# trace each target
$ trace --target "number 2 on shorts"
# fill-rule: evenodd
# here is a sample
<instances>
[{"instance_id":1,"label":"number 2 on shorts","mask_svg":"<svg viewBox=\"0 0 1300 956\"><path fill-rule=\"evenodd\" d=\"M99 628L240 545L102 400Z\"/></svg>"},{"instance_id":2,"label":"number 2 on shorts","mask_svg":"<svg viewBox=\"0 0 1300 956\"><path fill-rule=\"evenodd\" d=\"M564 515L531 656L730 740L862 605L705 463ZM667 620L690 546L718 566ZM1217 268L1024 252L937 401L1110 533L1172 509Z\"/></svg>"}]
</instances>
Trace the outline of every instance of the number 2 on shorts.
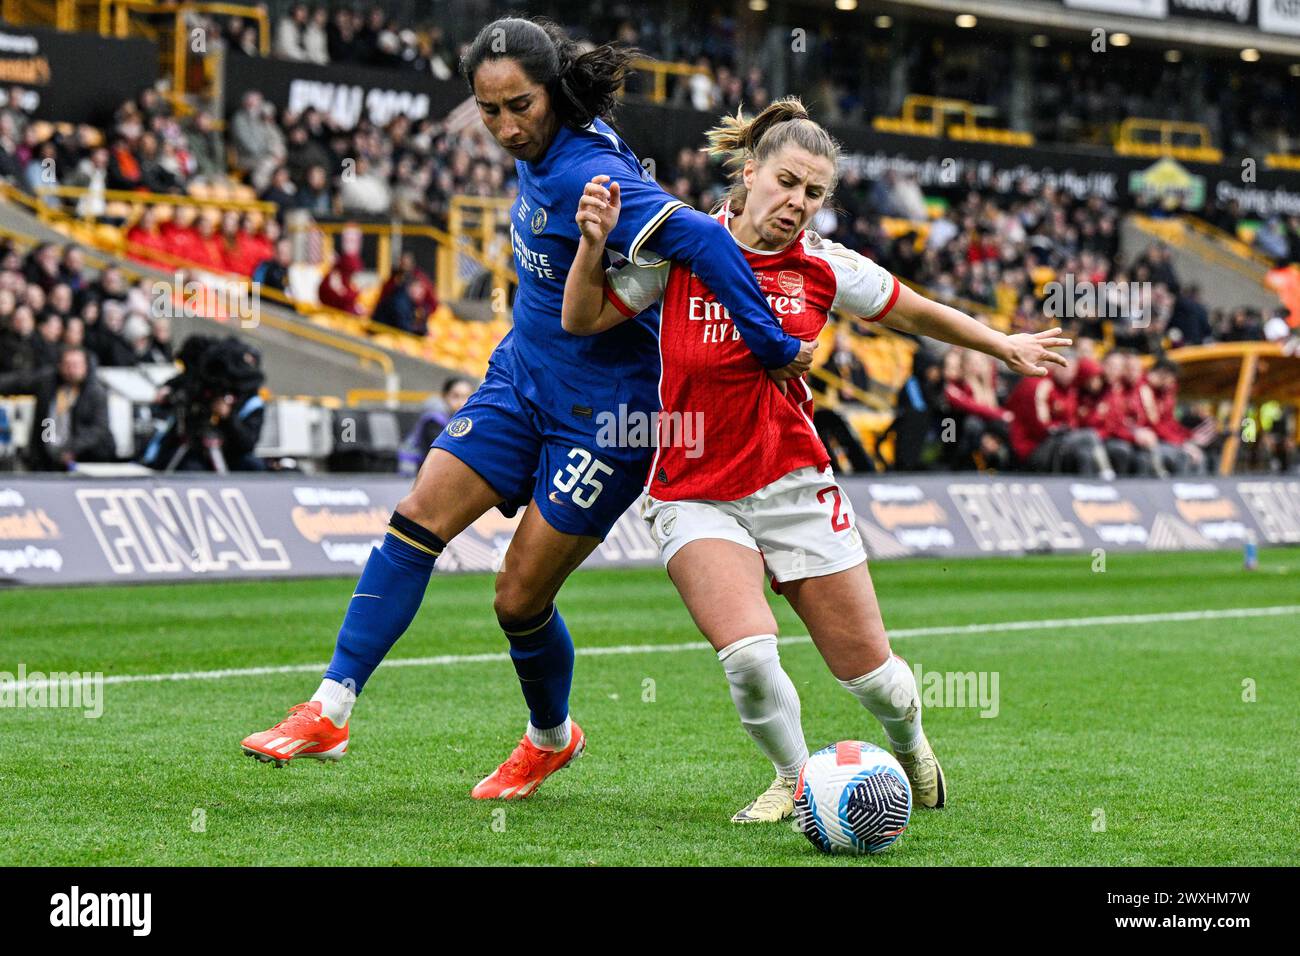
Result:
<instances>
[{"instance_id":1,"label":"number 2 on shorts","mask_svg":"<svg viewBox=\"0 0 1300 956\"><path fill-rule=\"evenodd\" d=\"M837 486L830 486L820 490L817 494L817 500L821 503L825 504L827 496L833 497L833 506L831 520L831 527L834 532L841 532L847 530L850 526L850 520L847 514L842 513L842 501L840 491Z\"/></svg>"}]
</instances>

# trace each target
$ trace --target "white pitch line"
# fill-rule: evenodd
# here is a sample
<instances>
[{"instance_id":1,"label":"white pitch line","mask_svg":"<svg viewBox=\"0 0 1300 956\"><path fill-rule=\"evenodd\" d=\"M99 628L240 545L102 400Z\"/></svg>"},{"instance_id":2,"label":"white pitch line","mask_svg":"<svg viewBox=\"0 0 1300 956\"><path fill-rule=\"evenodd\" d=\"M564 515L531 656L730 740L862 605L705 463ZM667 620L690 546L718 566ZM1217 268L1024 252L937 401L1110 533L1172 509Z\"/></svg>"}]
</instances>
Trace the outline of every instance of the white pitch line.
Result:
<instances>
[{"instance_id":1,"label":"white pitch line","mask_svg":"<svg viewBox=\"0 0 1300 956\"><path fill-rule=\"evenodd\" d=\"M898 629L889 632L890 639L1068 628L1300 615L1300 605L1278 606L1103 616ZM322 672L324 663L153 674L106 675L102 684L157 683ZM712 650L707 641L672 643L582 647L574 649L577 656L587 657ZM439 666L510 661L508 652L485 653L385 659L382 668ZM93 676L67 682L41 681L0 681L0 687L6 692L20 692L37 687L85 685L96 682ZM779 645L811 644L808 634L779 638Z\"/></svg>"}]
</instances>

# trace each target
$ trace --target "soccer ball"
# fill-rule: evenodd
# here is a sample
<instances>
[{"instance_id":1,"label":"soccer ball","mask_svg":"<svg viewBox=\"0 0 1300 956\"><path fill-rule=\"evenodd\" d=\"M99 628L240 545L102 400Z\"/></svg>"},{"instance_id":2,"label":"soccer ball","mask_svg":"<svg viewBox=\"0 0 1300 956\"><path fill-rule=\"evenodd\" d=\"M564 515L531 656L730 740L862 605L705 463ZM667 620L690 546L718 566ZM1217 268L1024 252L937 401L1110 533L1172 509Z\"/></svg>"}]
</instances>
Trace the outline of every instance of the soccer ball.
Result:
<instances>
[{"instance_id":1,"label":"soccer ball","mask_svg":"<svg viewBox=\"0 0 1300 956\"><path fill-rule=\"evenodd\" d=\"M877 853L887 848L901 836L909 821L912 804L911 788L903 769L892 755L872 744L859 741L841 741L813 753L800 773L794 796L796 826L820 850L830 853Z\"/></svg>"}]
</instances>

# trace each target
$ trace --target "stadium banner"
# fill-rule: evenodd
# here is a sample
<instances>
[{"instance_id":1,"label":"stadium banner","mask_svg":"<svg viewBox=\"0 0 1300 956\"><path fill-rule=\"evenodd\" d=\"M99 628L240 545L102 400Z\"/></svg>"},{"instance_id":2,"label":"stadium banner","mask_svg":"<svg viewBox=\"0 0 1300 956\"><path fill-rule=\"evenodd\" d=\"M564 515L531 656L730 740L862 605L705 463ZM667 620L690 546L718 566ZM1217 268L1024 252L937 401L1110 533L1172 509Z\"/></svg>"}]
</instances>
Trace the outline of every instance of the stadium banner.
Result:
<instances>
[{"instance_id":1,"label":"stadium banner","mask_svg":"<svg viewBox=\"0 0 1300 956\"><path fill-rule=\"evenodd\" d=\"M1169 14L1172 18L1206 20L1252 28L1256 26L1255 8L1257 0L1168 0Z\"/></svg>"},{"instance_id":2,"label":"stadium banner","mask_svg":"<svg viewBox=\"0 0 1300 956\"><path fill-rule=\"evenodd\" d=\"M1165 19L1169 14L1169 4L1172 0L1064 0L1065 6L1083 11L1118 14L1154 19Z\"/></svg>"},{"instance_id":3,"label":"stadium banner","mask_svg":"<svg viewBox=\"0 0 1300 956\"><path fill-rule=\"evenodd\" d=\"M409 480L390 476L208 476L130 480L0 476L0 583L18 585L131 583L205 579L358 576L372 548L381 544L391 511L409 488ZM1103 482L1065 476L1014 475L992 478L970 474L921 474L842 478L866 550L873 559L1057 553L1093 554L1096 550L1170 551L1239 548L1252 538L1261 545L1300 545L1300 480L1263 476ZM507 519L493 510L452 541L437 564L440 571L497 571L519 518ZM658 547L633 506L586 562L586 567L656 566Z\"/></svg>"},{"instance_id":4,"label":"stadium banner","mask_svg":"<svg viewBox=\"0 0 1300 956\"><path fill-rule=\"evenodd\" d=\"M225 96L229 111L237 110L246 92L255 89L279 109L299 113L311 107L328 115L344 130L351 130L364 118L379 126L385 126L400 114L416 123L428 117L443 119L466 99L470 92L460 79L438 80L428 73L411 70L392 70L346 65L320 65L232 54L225 57Z\"/></svg>"},{"instance_id":5,"label":"stadium banner","mask_svg":"<svg viewBox=\"0 0 1300 956\"><path fill-rule=\"evenodd\" d=\"M115 39L84 32L66 32L34 27L14 27L0 22L0 84L21 88L34 118L47 120L110 125L114 112L124 101L134 98L158 80L159 54L156 42L138 38ZM94 82L86 82L88 67L93 69Z\"/></svg>"},{"instance_id":6,"label":"stadium banner","mask_svg":"<svg viewBox=\"0 0 1300 956\"><path fill-rule=\"evenodd\" d=\"M1258 25L1262 31L1300 37L1300 0L1258 0Z\"/></svg>"}]
</instances>

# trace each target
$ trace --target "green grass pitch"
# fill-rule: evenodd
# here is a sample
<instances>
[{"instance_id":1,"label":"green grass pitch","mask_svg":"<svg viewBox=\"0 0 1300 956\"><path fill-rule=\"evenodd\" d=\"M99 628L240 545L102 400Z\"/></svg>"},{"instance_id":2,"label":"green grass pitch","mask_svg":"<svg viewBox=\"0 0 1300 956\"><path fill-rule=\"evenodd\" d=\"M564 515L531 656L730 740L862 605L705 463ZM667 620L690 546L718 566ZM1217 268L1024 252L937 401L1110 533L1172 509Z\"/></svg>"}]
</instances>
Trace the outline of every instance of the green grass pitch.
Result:
<instances>
[{"instance_id":1,"label":"green grass pitch","mask_svg":"<svg viewBox=\"0 0 1300 956\"><path fill-rule=\"evenodd\" d=\"M135 675L308 664L302 672L107 685L99 720L65 709L0 708L0 864L81 865L411 864L732 865L1240 865L1300 863L1294 826L1300 731L1300 613L900 636L894 650L926 672L997 672L998 714L981 718L978 707L929 707L923 720L950 779L950 805L941 812L916 811L904 837L881 856L849 859L824 857L787 825L737 827L727 818L769 783L772 771L740 730L716 659L702 648L579 656L571 708L589 736L589 754L520 803L473 802L467 791L514 747L526 719L513 670L501 659L381 667L354 712L351 751L337 766L301 761L279 770L243 756L237 742L311 694L355 582L351 579L0 591L0 669ZM1243 571L1239 553L1110 555L1105 573L1093 572L1091 556L877 562L872 569L888 627L893 630L1300 604L1300 549L1264 549L1259 571ZM579 648L676 645L701 640L661 569L577 573L559 601ZM393 650L392 658L500 653L506 647L491 615L490 576L435 576L415 625ZM810 748L853 737L884 744L880 727L835 683L811 644L783 645L782 657L800 692ZM772 598L784 636L805 632L783 601Z\"/></svg>"}]
</instances>

